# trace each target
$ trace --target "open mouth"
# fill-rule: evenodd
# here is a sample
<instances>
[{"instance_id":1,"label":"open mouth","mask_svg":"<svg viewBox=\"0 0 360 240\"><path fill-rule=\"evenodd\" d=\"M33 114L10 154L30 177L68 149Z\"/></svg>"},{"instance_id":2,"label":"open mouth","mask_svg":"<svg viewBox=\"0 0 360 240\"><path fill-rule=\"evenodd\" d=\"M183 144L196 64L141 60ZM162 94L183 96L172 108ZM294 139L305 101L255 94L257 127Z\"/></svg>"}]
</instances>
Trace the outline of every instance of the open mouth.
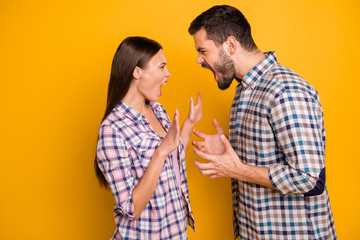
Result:
<instances>
[{"instance_id":1,"label":"open mouth","mask_svg":"<svg viewBox=\"0 0 360 240\"><path fill-rule=\"evenodd\" d=\"M167 80L163 80L160 85L159 94L159 96L163 96L162 95L161 87L164 86L167 82Z\"/></svg>"},{"instance_id":2,"label":"open mouth","mask_svg":"<svg viewBox=\"0 0 360 240\"><path fill-rule=\"evenodd\" d=\"M213 73L214 71L211 67L211 66L206 63L202 63L201 65L203 68L211 70Z\"/></svg>"},{"instance_id":3,"label":"open mouth","mask_svg":"<svg viewBox=\"0 0 360 240\"><path fill-rule=\"evenodd\" d=\"M214 74L214 78L217 82L218 78L217 75L213 68L209 65L206 63L202 63L201 66L206 69L208 69Z\"/></svg>"},{"instance_id":4,"label":"open mouth","mask_svg":"<svg viewBox=\"0 0 360 240\"><path fill-rule=\"evenodd\" d=\"M165 80L161 82L161 86L164 86L167 82L167 80Z\"/></svg>"}]
</instances>

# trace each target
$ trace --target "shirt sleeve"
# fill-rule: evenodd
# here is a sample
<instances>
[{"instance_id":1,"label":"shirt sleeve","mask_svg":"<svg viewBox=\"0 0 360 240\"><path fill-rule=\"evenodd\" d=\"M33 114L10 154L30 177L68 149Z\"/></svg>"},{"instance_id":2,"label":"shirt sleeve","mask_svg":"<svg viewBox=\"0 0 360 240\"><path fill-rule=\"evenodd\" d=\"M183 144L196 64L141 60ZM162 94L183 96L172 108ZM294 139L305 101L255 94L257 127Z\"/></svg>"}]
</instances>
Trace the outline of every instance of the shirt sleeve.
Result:
<instances>
[{"instance_id":1,"label":"shirt sleeve","mask_svg":"<svg viewBox=\"0 0 360 240\"><path fill-rule=\"evenodd\" d=\"M284 161L269 168L269 176L272 183L282 194L311 196L320 194L324 191L325 183L325 166L324 162L325 152L325 134L321 104L308 94L304 92L296 91L284 91L275 101L271 110L271 123L278 145L284 156Z\"/></svg>"},{"instance_id":2,"label":"shirt sleeve","mask_svg":"<svg viewBox=\"0 0 360 240\"><path fill-rule=\"evenodd\" d=\"M131 170L132 166L132 162L125 144L119 132L110 126L105 126L100 127L99 134L99 138L97 148L97 159L99 166L105 177L114 196L117 207L125 217L131 220L134 220L134 209L132 196L132 192L135 186L133 174Z\"/></svg>"}]
</instances>

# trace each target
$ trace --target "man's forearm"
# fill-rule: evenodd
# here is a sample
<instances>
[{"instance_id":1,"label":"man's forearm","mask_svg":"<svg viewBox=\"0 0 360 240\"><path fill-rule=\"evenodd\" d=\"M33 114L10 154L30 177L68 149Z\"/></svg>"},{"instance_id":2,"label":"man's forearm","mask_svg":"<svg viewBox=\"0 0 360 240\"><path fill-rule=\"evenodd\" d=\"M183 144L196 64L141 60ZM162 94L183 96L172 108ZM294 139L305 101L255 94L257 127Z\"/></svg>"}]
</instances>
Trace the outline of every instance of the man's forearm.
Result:
<instances>
[{"instance_id":1,"label":"man's forearm","mask_svg":"<svg viewBox=\"0 0 360 240\"><path fill-rule=\"evenodd\" d=\"M256 184L264 186L272 189L276 189L270 180L268 172L268 168L253 166L245 164L241 164L241 169L239 169L238 174L235 178L243 182L247 182Z\"/></svg>"}]
</instances>

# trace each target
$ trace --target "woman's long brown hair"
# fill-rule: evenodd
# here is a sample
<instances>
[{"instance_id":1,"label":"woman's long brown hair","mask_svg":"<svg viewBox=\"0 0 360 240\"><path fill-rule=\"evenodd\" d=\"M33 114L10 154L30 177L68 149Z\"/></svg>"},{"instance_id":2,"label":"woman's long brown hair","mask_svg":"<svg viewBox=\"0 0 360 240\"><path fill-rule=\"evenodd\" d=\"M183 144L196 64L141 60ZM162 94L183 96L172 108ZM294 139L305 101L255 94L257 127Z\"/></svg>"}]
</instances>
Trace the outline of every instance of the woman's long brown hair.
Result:
<instances>
[{"instance_id":1,"label":"woman's long brown hair","mask_svg":"<svg viewBox=\"0 0 360 240\"><path fill-rule=\"evenodd\" d=\"M133 78L133 72L137 66L143 69L153 56L162 48L160 44L153 40L143 37L129 37L124 39L117 49L113 59L109 84L108 89L106 109L102 121L106 118L125 96L128 91ZM98 179L100 186L104 187L108 189L109 187L107 180L98 165L97 156L95 156L94 166L96 175Z\"/></svg>"}]
</instances>

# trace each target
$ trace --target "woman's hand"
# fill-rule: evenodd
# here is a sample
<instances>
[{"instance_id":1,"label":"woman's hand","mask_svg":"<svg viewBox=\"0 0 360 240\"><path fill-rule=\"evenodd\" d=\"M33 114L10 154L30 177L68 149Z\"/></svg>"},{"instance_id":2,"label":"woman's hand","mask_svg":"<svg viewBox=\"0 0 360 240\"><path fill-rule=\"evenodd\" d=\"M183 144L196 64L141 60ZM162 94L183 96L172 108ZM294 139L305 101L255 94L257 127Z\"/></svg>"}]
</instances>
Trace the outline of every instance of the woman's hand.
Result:
<instances>
[{"instance_id":1,"label":"woman's hand","mask_svg":"<svg viewBox=\"0 0 360 240\"><path fill-rule=\"evenodd\" d=\"M202 101L200 92L198 92L196 105L194 107L194 102L192 96L190 99L190 106L189 113L187 119L193 126L198 122L201 120L202 116Z\"/></svg>"},{"instance_id":2,"label":"woman's hand","mask_svg":"<svg viewBox=\"0 0 360 240\"><path fill-rule=\"evenodd\" d=\"M168 132L164 138L162 142L158 148L161 154L166 157L168 155L175 149L178 147L180 140L180 136L179 117L179 111L177 110L176 109L173 120L170 124L170 126Z\"/></svg>"},{"instance_id":3,"label":"woman's hand","mask_svg":"<svg viewBox=\"0 0 360 240\"><path fill-rule=\"evenodd\" d=\"M198 92L196 105L194 107L194 102L192 98L190 98L190 106L189 113L182 126L181 131L181 137L185 152L186 152L188 147L191 136L191 133L193 128L195 124L201 120L202 116L202 102L200 92Z\"/></svg>"}]
</instances>

